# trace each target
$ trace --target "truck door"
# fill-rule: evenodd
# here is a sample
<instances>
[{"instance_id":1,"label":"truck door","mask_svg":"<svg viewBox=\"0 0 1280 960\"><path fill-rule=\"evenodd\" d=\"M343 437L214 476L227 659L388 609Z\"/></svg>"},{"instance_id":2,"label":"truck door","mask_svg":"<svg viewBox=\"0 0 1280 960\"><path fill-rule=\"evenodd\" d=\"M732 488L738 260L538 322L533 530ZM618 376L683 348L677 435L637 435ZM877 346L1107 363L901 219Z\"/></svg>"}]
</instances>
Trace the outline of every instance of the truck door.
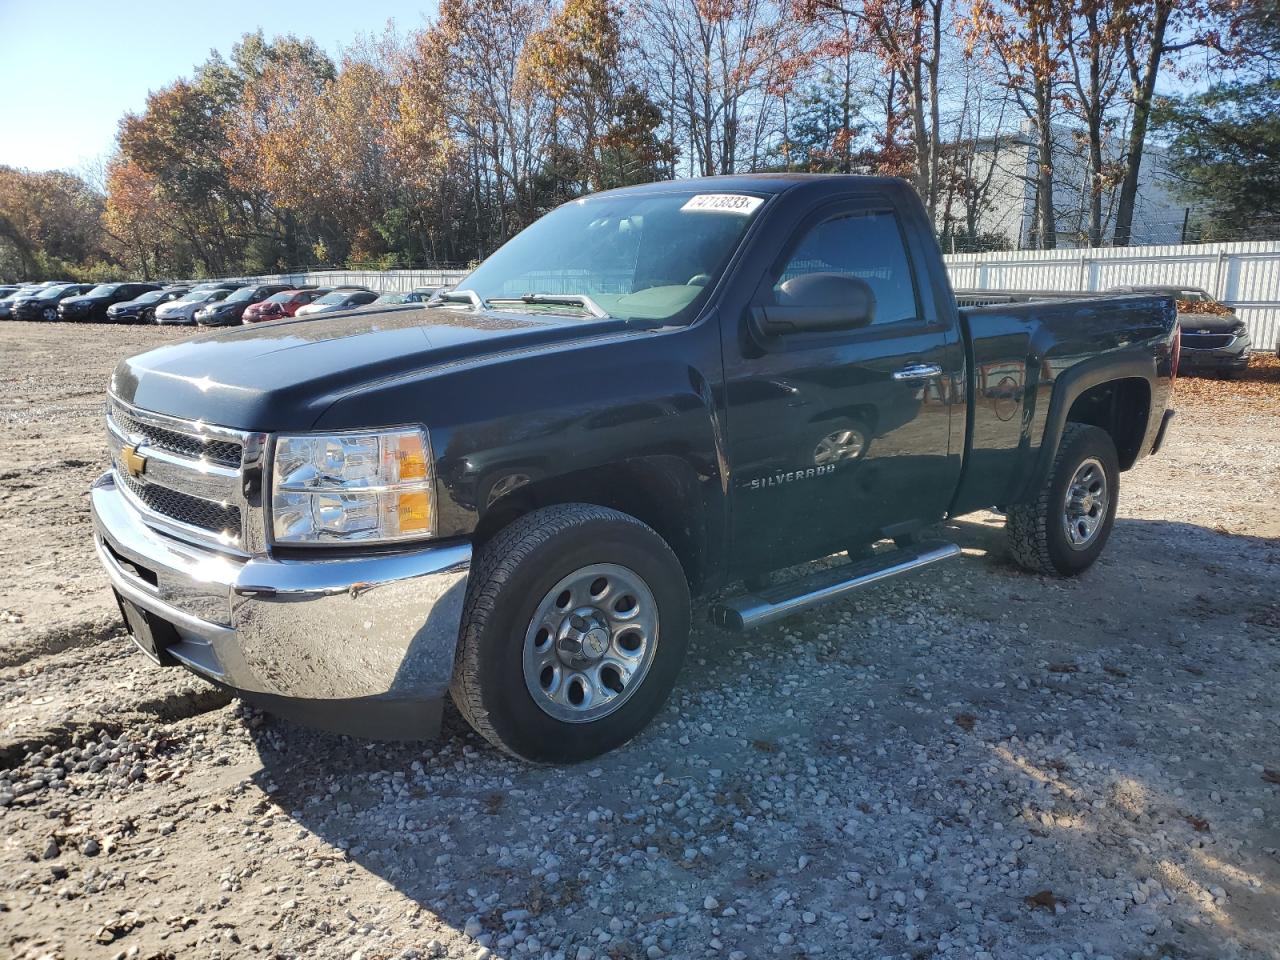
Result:
<instances>
[{"instance_id":1,"label":"truck door","mask_svg":"<svg viewBox=\"0 0 1280 960\"><path fill-rule=\"evenodd\" d=\"M726 328L724 340L733 538L731 566L743 574L772 569L898 534L942 517L958 480L961 451L950 451L952 393L963 385L963 350L949 315L935 308L916 277L923 250L911 251L896 211L888 204L862 200L829 204L802 221L759 286L735 337ZM815 286L786 282L808 274L832 274L864 280L875 299L869 324L839 331L771 333L761 330L761 310L793 300L791 292Z\"/></svg>"}]
</instances>

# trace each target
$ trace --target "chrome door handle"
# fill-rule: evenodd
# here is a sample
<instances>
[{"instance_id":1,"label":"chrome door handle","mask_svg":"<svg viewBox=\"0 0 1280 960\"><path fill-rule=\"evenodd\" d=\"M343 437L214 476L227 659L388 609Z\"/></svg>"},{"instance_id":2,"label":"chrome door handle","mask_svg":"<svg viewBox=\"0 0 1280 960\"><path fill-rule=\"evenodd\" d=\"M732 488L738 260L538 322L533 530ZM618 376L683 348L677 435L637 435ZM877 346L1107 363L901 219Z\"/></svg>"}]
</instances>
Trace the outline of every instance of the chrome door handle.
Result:
<instances>
[{"instance_id":1,"label":"chrome door handle","mask_svg":"<svg viewBox=\"0 0 1280 960\"><path fill-rule=\"evenodd\" d=\"M942 376L942 367L938 364L911 364L892 374L892 379L900 381L924 379Z\"/></svg>"}]
</instances>

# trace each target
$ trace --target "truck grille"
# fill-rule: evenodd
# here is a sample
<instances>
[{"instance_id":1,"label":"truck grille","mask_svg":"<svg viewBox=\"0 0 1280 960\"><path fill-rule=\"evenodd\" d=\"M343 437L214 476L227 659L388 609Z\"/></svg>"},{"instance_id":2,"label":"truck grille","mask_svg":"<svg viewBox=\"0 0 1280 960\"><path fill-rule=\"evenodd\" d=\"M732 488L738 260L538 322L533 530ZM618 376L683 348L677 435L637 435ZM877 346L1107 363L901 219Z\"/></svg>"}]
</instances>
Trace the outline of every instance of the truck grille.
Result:
<instances>
[{"instance_id":1,"label":"truck grille","mask_svg":"<svg viewBox=\"0 0 1280 960\"><path fill-rule=\"evenodd\" d=\"M145 444L194 459L206 458L215 463L238 468L241 464L242 446L238 443L182 433L151 424L143 423L130 415L118 405L112 403L110 416L117 426L137 444Z\"/></svg>"},{"instance_id":2,"label":"truck grille","mask_svg":"<svg viewBox=\"0 0 1280 960\"><path fill-rule=\"evenodd\" d=\"M126 474L121 474L117 470L117 475L131 493L149 509L158 514L177 522L204 530L221 537L238 537L241 527L241 512L238 507L216 503L153 484L141 482Z\"/></svg>"},{"instance_id":3,"label":"truck grille","mask_svg":"<svg viewBox=\"0 0 1280 960\"><path fill-rule=\"evenodd\" d=\"M1183 332L1181 339L1181 343L1184 349L1219 349L1227 346L1234 340L1234 336L1230 334L1207 334L1189 333Z\"/></svg>"},{"instance_id":4,"label":"truck grille","mask_svg":"<svg viewBox=\"0 0 1280 960\"><path fill-rule=\"evenodd\" d=\"M183 539L209 543L237 553L261 543L259 514L251 509L245 493L245 460L255 468L265 438L260 434L248 433L197 421L177 418L137 408L110 396L107 407L108 440L117 484L143 513L147 524Z\"/></svg>"}]
</instances>

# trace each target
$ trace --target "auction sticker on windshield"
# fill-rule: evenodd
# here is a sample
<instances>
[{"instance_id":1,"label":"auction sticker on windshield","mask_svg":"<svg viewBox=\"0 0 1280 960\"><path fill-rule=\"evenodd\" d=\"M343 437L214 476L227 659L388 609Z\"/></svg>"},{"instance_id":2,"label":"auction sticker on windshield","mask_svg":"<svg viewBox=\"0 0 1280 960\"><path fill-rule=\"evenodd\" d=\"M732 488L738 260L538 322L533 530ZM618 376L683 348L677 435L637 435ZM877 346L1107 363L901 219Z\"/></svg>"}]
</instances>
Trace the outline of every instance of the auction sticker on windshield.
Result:
<instances>
[{"instance_id":1,"label":"auction sticker on windshield","mask_svg":"<svg viewBox=\"0 0 1280 960\"><path fill-rule=\"evenodd\" d=\"M753 213L763 202L762 198L745 195L723 194L699 194L691 198L682 206L681 211L725 212L746 215Z\"/></svg>"}]
</instances>

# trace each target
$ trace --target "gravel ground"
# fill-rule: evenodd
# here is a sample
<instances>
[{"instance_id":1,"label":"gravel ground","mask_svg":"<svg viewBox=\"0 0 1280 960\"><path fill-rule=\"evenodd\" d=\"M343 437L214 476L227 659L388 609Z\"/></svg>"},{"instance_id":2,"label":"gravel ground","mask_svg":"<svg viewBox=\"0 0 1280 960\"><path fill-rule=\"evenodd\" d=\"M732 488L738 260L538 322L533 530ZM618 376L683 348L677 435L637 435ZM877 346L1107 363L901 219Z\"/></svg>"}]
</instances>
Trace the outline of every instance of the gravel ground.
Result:
<instances>
[{"instance_id":1,"label":"gravel ground","mask_svg":"<svg viewBox=\"0 0 1280 960\"><path fill-rule=\"evenodd\" d=\"M1 503L10 519L0 531L0 945L17 957L388 957L745 958L749 957L1220 958L1280 956L1280 384L1265 376L1248 387L1259 401L1237 407L1214 383L1195 384L1162 454L1124 477L1120 518L1104 560L1075 582L1027 576L1007 564L998 516L971 516L951 528L966 557L741 640L700 626L675 696L653 727L627 748L576 769L534 768L505 759L447 714L445 735L433 744L375 744L310 732L247 709L182 671L153 669L122 634L89 545L85 489L103 462L101 395L115 359L180 333L8 323L0 326Z\"/></svg>"}]
</instances>

